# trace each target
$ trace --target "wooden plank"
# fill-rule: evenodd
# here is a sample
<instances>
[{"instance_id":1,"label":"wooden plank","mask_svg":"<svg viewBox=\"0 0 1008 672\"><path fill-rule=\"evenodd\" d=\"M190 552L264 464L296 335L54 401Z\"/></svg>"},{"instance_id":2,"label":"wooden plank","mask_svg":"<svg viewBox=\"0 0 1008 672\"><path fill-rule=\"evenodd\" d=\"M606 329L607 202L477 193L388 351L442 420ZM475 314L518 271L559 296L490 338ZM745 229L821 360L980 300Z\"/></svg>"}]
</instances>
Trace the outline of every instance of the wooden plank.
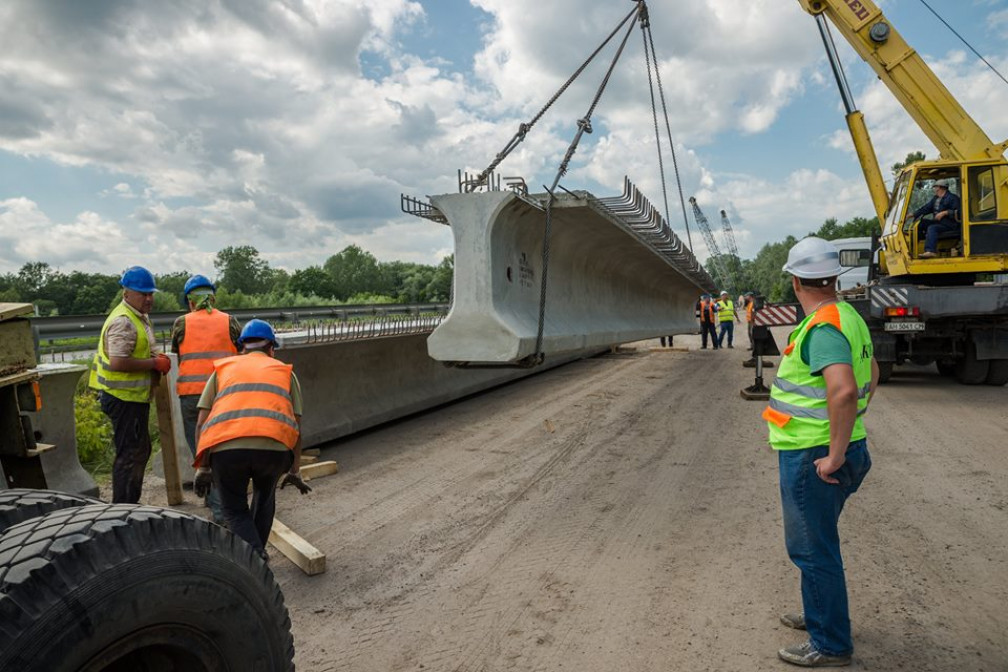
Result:
<instances>
[{"instance_id":1,"label":"wooden plank","mask_svg":"<svg viewBox=\"0 0 1008 672\"><path fill-rule=\"evenodd\" d=\"M172 506L183 503L182 488L177 456L173 422L172 422L170 398L171 391L169 385L168 376L163 375L154 390L154 398L156 407L166 492L168 505Z\"/></svg>"},{"instance_id":2,"label":"wooden plank","mask_svg":"<svg viewBox=\"0 0 1008 672\"><path fill-rule=\"evenodd\" d=\"M302 466L314 463L318 461L318 456L312 455L306 455L302 454L300 459L300 463Z\"/></svg>"},{"instance_id":3,"label":"wooden plank","mask_svg":"<svg viewBox=\"0 0 1008 672\"><path fill-rule=\"evenodd\" d=\"M10 318L26 315L32 315L34 312L34 306L30 303L0 303L0 320L6 320Z\"/></svg>"},{"instance_id":4,"label":"wooden plank","mask_svg":"<svg viewBox=\"0 0 1008 672\"><path fill-rule=\"evenodd\" d=\"M321 452L319 448L310 448L302 450L302 456L307 455L319 457Z\"/></svg>"},{"instance_id":5,"label":"wooden plank","mask_svg":"<svg viewBox=\"0 0 1008 672\"><path fill-rule=\"evenodd\" d=\"M326 566L326 555L320 551L281 522L274 519L269 538L269 542L286 557L304 571L307 575L312 576L325 572Z\"/></svg>"},{"instance_id":6,"label":"wooden plank","mask_svg":"<svg viewBox=\"0 0 1008 672\"><path fill-rule=\"evenodd\" d=\"M51 450L55 448L56 446L52 444L37 443L35 449L28 449L26 453L28 457L34 457Z\"/></svg>"},{"instance_id":7,"label":"wooden plank","mask_svg":"<svg viewBox=\"0 0 1008 672\"><path fill-rule=\"evenodd\" d=\"M303 479L307 481L312 478L318 478L337 473L339 470L338 464L334 461L325 461L307 465L300 468L300 473Z\"/></svg>"}]
</instances>

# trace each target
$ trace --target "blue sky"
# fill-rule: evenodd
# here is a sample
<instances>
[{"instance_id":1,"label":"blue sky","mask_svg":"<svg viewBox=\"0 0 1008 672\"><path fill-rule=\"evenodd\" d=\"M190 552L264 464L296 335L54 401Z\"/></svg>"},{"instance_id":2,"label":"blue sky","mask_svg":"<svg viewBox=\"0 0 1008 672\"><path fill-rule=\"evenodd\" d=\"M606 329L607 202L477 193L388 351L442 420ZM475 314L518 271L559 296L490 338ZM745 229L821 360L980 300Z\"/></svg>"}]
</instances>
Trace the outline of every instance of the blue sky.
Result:
<instances>
[{"instance_id":1,"label":"blue sky","mask_svg":"<svg viewBox=\"0 0 1008 672\"><path fill-rule=\"evenodd\" d=\"M28 261L45 261L60 269L116 273L137 262L157 272L184 270L212 274L215 253L227 245L253 245L271 265L292 270L320 263L349 244L358 244L380 258L434 263L453 250L450 230L399 212L399 193L421 196L456 191L456 169L481 170L629 10L630 2L588 3L578 0L193 0L162 4L128 0L70 4L53 0L6 0L0 7L0 243L0 273L14 272ZM870 216L868 194L851 148L835 83L827 67L814 21L794 0L650 0L650 10L685 196L694 195L715 225L721 208L730 213L741 255L750 259L763 244L816 229L828 217ZM585 138L562 185L607 197L619 193L625 173L658 204L661 194L640 39L634 35L594 116L595 133ZM897 30L920 52L961 103L995 141L1008 137L1008 85L998 79L916 0L888 0L879 4ZM548 184L597 86L602 65L586 72L501 167L502 174L523 175L531 186ZM884 171L911 150L936 151L870 71L836 35L855 99L866 117ZM1008 76L1008 0L928 0L929 4ZM670 222L681 236L686 232L675 201ZM693 243L701 260L708 255L694 228Z\"/></svg>"}]
</instances>

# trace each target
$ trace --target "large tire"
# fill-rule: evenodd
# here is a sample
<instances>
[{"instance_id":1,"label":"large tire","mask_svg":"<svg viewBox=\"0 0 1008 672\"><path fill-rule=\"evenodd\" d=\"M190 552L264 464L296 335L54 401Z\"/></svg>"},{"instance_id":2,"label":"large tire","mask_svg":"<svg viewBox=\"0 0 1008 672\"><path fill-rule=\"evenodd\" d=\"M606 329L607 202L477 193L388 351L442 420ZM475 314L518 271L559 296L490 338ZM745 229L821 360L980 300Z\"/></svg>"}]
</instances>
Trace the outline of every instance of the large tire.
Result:
<instances>
[{"instance_id":1,"label":"large tire","mask_svg":"<svg viewBox=\"0 0 1008 672\"><path fill-rule=\"evenodd\" d=\"M879 375L878 383L887 383L890 379L893 371L894 363L890 361L878 361Z\"/></svg>"},{"instance_id":2,"label":"large tire","mask_svg":"<svg viewBox=\"0 0 1008 672\"><path fill-rule=\"evenodd\" d=\"M12 526L32 518L45 515L54 511L94 504L101 504L100 500L89 497L66 493L45 490L25 489L0 490L0 534Z\"/></svg>"},{"instance_id":3,"label":"large tire","mask_svg":"<svg viewBox=\"0 0 1008 672\"><path fill-rule=\"evenodd\" d=\"M996 359L990 361L989 368L985 382L987 385L998 386L1002 386L1008 383L1008 359Z\"/></svg>"},{"instance_id":4,"label":"large tire","mask_svg":"<svg viewBox=\"0 0 1008 672\"><path fill-rule=\"evenodd\" d=\"M967 339L964 348L964 356L957 361L956 377L961 384L970 385L974 385L983 384L986 380L989 370L990 360L981 360L977 359L976 348L974 343L971 339Z\"/></svg>"},{"instance_id":5,"label":"large tire","mask_svg":"<svg viewBox=\"0 0 1008 672\"><path fill-rule=\"evenodd\" d=\"M293 671L293 640L283 596L269 568L247 542L202 519L165 508L124 505L93 505L52 513L11 527L0 538L0 638L0 669L26 672L156 672L181 669L187 672L232 671Z\"/></svg>"}]
</instances>

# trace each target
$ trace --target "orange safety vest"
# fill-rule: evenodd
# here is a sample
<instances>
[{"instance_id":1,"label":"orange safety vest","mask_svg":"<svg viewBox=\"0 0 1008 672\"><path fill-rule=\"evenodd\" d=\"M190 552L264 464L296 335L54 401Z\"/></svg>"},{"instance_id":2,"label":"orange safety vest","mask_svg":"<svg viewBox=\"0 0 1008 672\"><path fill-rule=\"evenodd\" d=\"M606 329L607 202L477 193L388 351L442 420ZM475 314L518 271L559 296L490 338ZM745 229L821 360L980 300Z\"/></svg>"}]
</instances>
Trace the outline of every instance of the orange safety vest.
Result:
<instances>
[{"instance_id":1,"label":"orange safety vest","mask_svg":"<svg viewBox=\"0 0 1008 672\"><path fill-rule=\"evenodd\" d=\"M179 395L198 395L202 393L208 379L214 369L213 364L214 360L236 355L237 351L231 339L230 328L230 318L227 313L216 310L210 312L199 310L185 315L185 326L183 338L179 345L179 360L176 390Z\"/></svg>"},{"instance_id":2,"label":"orange safety vest","mask_svg":"<svg viewBox=\"0 0 1008 672\"><path fill-rule=\"evenodd\" d=\"M751 299L747 302L746 309L747 322L752 322L753 316L754 305L754 301Z\"/></svg>"},{"instance_id":3,"label":"orange safety vest","mask_svg":"<svg viewBox=\"0 0 1008 672\"><path fill-rule=\"evenodd\" d=\"M705 322L713 324L715 321L715 316L717 312L715 302L708 302L706 303L701 303L701 322Z\"/></svg>"},{"instance_id":4,"label":"orange safety vest","mask_svg":"<svg viewBox=\"0 0 1008 672\"><path fill-rule=\"evenodd\" d=\"M299 436L298 420L294 413L291 395L292 366L261 353L251 353L218 360L213 363L216 375L217 392L213 405L200 433L194 467L199 467L206 455L213 447L230 440L251 437L271 438L293 450Z\"/></svg>"}]
</instances>

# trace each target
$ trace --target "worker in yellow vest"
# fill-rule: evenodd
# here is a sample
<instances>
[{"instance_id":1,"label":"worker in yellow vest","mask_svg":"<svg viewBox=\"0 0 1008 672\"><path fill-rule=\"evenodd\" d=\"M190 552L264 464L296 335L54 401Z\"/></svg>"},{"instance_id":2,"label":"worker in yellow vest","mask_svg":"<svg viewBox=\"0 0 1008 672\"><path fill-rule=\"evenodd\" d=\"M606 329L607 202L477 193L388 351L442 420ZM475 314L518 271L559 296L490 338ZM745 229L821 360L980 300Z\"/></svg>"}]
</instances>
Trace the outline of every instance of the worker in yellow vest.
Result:
<instances>
[{"instance_id":1,"label":"worker in yellow vest","mask_svg":"<svg viewBox=\"0 0 1008 672\"><path fill-rule=\"evenodd\" d=\"M841 270L837 248L822 239L809 237L792 246L784 270L792 275L792 287L806 315L788 339L763 417L768 422L769 442L778 455L785 542L789 556L801 571L802 613L783 614L783 624L809 632L806 642L779 650L779 658L796 665L809 667L849 665L853 649L846 589L837 523L847 498L857 490L871 467L863 418L879 378L870 333L863 319L851 305L836 299L836 280Z\"/></svg>"},{"instance_id":2,"label":"worker in yellow vest","mask_svg":"<svg viewBox=\"0 0 1008 672\"><path fill-rule=\"evenodd\" d=\"M718 347L724 347L725 336L727 333L727 347L733 350L733 341L734 321L738 319L734 303L731 299L727 291L721 291L718 303L718 317L720 325L720 332L718 336Z\"/></svg>"},{"instance_id":3,"label":"worker in yellow vest","mask_svg":"<svg viewBox=\"0 0 1008 672\"><path fill-rule=\"evenodd\" d=\"M176 382L186 442L194 459L196 451L195 433L198 414L198 401L213 370L214 360L232 356L238 353L237 345L241 330L237 319L215 308L216 297L214 284L205 276L197 274L187 280L184 290L189 312L178 317L173 324L171 335L171 350L178 355L178 374ZM217 491L212 487L203 502L210 509L214 522L222 524L224 520Z\"/></svg>"},{"instance_id":4,"label":"worker in yellow vest","mask_svg":"<svg viewBox=\"0 0 1008 672\"><path fill-rule=\"evenodd\" d=\"M274 519L276 485L283 475L281 488L290 483L303 494L312 491L299 476L301 445L300 419L302 412L301 388L291 366L274 358L277 341L272 327L263 320L252 319L242 329L239 342L244 354L216 360L198 404L197 450L193 466L198 469L194 482L194 491L199 497L207 494L211 481L219 493L223 514L230 530L250 544L264 560L268 559L265 548ZM247 493L250 481L252 485L252 501L250 509Z\"/></svg>"},{"instance_id":5,"label":"worker in yellow vest","mask_svg":"<svg viewBox=\"0 0 1008 672\"><path fill-rule=\"evenodd\" d=\"M161 375L169 372L171 364L167 356L157 352L154 334L148 315L152 309L156 290L154 276L146 268L134 266L125 270L121 277L122 300L111 312L103 324L96 353L93 358L88 386L99 391L99 400L102 410L109 418L113 427L115 452L112 479L112 503L136 503L140 500L145 469L151 453L151 442L148 428L151 390L159 381Z\"/></svg>"}]
</instances>

